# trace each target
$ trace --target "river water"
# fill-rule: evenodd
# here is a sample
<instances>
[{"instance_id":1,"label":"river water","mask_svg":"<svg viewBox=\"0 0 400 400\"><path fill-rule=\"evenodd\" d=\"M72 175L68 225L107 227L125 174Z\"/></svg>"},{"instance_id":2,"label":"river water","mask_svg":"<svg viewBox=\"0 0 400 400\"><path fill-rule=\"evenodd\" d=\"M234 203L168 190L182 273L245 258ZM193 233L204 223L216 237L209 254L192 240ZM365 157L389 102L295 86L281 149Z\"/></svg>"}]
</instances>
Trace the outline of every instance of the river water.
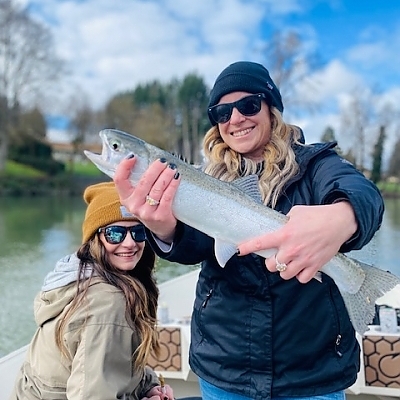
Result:
<instances>
[{"instance_id":1,"label":"river water","mask_svg":"<svg viewBox=\"0 0 400 400\"><path fill-rule=\"evenodd\" d=\"M0 357L28 343L33 335L35 328L33 317L33 299L40 288L45 276L54 266L56 261L65 255L75 251L80 244L81 236L81 224L84 214L85 206L81 198L32 198L0 198ZM360 251L352 252L353 256L365 262L373 264L400 276L400 200L389 199L385 201L386 209L383 225L371 243ZM194 269L196 267L171 264L158 260L156 274L159 283Z\"/></svg>"}]
</instances>

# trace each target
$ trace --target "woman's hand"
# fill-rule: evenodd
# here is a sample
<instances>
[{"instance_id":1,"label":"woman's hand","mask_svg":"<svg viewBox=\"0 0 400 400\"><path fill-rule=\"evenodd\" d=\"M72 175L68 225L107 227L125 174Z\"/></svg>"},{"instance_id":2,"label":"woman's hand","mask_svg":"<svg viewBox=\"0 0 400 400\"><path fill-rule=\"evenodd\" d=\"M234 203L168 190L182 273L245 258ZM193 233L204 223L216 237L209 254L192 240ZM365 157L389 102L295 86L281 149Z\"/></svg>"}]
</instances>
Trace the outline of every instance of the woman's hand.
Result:
<instances>
[{"instance_id":1,"label":"woman's hand","mask_svg":"<svg viewBox=\"0 0 400 400\"><path fill-rule=\"evenodd\" d=\"M146 397L145 397L140 400L174 400L174 397L172 388L168 385L164 385L163 387L159 386L154 387L146 393Z\"/></svg>"},{"instance_id":2,"label":"woman's hand","mask_svg":"<svg viewBox=\"0 0 400 400\"><path fill-rule=\"evenodd\" d=\"M237 247L242 256L263 249L278 248L276 256L266 259L265 265L270 272L277 272L277 261L287 264L287 269L279 273L283 279L290 279L296 277L300 282L305 283L311 280L320 268L330 260L339 250L343 243L350 239L357 229L357 224L352 206L346 200L332 205L304 206L294 206L288 214L289 220L284 226L275 232L269 233L241 244Z\"/></svg>"},{"instance_id":3,"label":"woman's hand","mask_svg":"<svg viewBox=\"0 0 400 400\"><path fill-rule=\"evenodd\" d=\"M123 160L116 168L116 172L113 179L120 197L121 204L125 206L129 212L133 214L151 231L160 239L165 242L170 243L173 241L177 220L173 214L172 209L172 203L180 180L175 165L169 164L164 160L157 160L152 163L142 176L136 187L133 187L129 179L131 170L135 163L135 157Z\"/></svg>"}]
</instances>

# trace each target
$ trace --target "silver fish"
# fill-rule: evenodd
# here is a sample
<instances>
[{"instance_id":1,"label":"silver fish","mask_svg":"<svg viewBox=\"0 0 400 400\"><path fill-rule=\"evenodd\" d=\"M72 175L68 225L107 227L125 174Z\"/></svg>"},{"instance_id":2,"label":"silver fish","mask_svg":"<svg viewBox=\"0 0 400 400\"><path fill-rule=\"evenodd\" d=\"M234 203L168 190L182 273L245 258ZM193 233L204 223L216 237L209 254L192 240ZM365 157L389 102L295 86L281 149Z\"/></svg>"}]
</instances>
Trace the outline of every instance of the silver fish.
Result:
<instances>
[{"instance_id":1,"label":"silver fish","mask_svg":"<svg viewBox=\"0 0 400 400\"><path fill-rule=\"evenodd\" d=\"M215 253L218 263L223 267L230 258L236 253L237 245L250 239L278 229L288 220L286 216L262 204L256 176L239 179L232 183L224 182L206 174L199 169L160 149L128 133L107 128L99 133L103 143L102 154L97 154L84 150L85 155L103 172L113 178L116 166L130 153L135 154L136 162L129 178L134 186L151 163L157 159L164 158L169 162L176 164L181 177L181 181L172 205L173 212L177 219L201 231L215 239ZM400 278L390 273L339 253L319 270L331 277L335 282L342 296L352 323L356 331L362 334L366 331L375 314L375 301L400 283ZM256 252L261 256L270 257L276 253L276 248Z\"/></svg>"}]
</instances>

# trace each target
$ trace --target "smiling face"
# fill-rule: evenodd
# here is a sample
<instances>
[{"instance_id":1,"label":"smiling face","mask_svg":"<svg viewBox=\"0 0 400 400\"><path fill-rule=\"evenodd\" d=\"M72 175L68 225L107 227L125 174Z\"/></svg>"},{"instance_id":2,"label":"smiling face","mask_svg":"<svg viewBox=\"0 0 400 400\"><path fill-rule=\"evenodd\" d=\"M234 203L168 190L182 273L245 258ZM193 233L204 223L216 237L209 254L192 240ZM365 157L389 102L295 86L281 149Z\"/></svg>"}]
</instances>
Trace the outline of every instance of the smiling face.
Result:
<instances>
[{"instance_id":1,"label":"smiling face","mask_svg":"<svg viewBox=\"0 0 400 400\"><path fill-rule=\"evenodd\" d=\"M128 231L123 241L118 244L111 244L107 242L104 236L104 231L99 234L100 239L105 249L108 254L109 260L117 269L124 271L129 271L134 269L142 256L145 245L145 241L141 242L136 242L132 237L129 231ZM107 225L108 226L118 225L119 226L131 227L139 224L138 222L132 221L117 221L117 222Z\"/></svg>"},{"instance_id":2,"label":"smiling face","mask_svg":"<svg viewBox=\"0 0 400 400\"><path fill-rule=\"evenodd\" d=\"M218 125L221 136L224 141L230 148L246 157L258 162L263 160L263 154L265 146L270 140L271 136L271 120L269 106L262 100L260 113L250 116L245 116L239 112L237 108L233 108L232 114L230 120L225 123L219 123ZM231 103L241 99L252 94L247 92L233 92L222 96L218 104L227 103Z\"/></svg>"}]
</instances>

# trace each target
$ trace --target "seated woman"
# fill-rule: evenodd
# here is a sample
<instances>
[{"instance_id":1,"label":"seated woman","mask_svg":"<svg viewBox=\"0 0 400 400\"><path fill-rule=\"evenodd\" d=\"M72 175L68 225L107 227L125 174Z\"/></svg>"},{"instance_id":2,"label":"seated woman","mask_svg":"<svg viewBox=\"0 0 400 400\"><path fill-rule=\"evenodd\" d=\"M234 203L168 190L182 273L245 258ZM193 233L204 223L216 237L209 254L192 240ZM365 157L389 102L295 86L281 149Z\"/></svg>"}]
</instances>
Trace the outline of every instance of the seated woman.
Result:
<instances>
[{"instance_id":1,"label":"seated woman","mask_svg":"<svg viewBox=\"0 0 400 400\"><path fill-rule=\"evenodd\" d=\"M77 252L58 261L54 271L48 273L41 291L36 297L34 304L37 329L28 349L27 355L16 381L11 400L24 399L94 399L98 400L125 399L139 399L166 400L174 398L172 390L168 385L162 387L155 373L146 366L147 357L152 350L157 353L159 346L155 327L158 299L158 290L153 274L156 256L146 241L144 226L121 206L114 184L108 182L89 186L84 193L84 200L88 204L82 227L83 241Z\"/></svg>"}]
</instances>

